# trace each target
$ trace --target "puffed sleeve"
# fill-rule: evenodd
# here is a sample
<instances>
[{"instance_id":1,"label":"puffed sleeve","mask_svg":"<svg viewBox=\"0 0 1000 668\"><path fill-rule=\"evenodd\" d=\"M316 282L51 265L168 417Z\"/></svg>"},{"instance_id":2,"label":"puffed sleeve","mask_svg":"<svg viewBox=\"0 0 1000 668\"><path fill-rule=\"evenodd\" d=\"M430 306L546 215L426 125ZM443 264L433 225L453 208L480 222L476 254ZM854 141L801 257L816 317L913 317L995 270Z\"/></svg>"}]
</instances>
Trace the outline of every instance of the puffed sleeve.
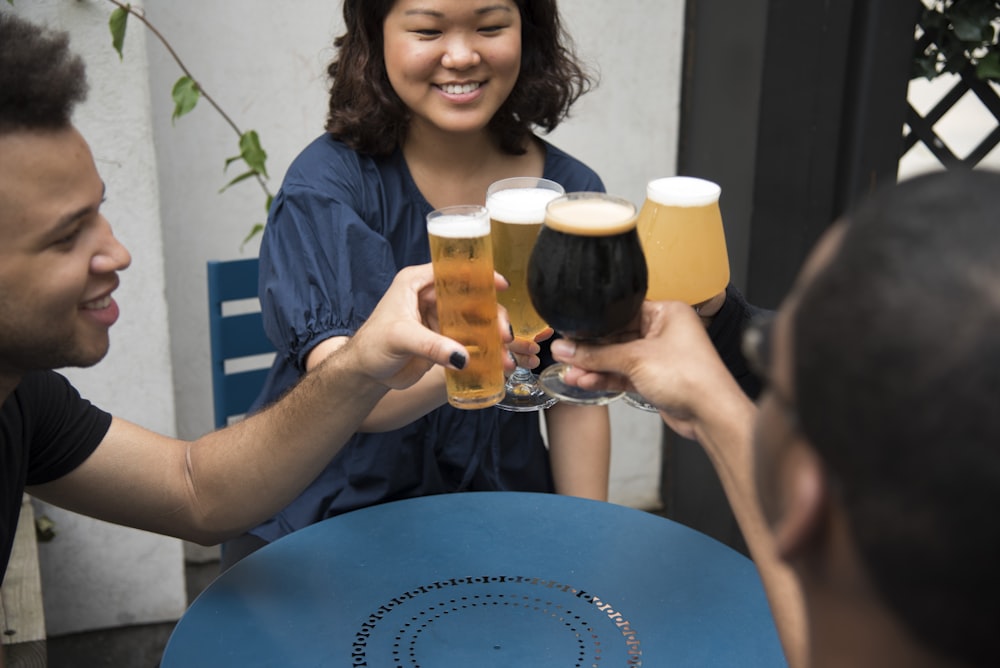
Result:
<instances>
[{"instance_id":1,"label":"puffed sleeve","mask_svg":"<svg viewBox=\"0 0 1000 668\"><path fill-rule=\"evenodd\" d=\"M366 210L363 189L346 174L339 182L335 175L322 175L317 185L287 179L273 203L261 245L259 291L265 330L281 355L301 372L308 352L325 338L352 335L367 318L391 282L397 270L390 247L386 240L363 215Z\"/></svg>"}]
</instances>

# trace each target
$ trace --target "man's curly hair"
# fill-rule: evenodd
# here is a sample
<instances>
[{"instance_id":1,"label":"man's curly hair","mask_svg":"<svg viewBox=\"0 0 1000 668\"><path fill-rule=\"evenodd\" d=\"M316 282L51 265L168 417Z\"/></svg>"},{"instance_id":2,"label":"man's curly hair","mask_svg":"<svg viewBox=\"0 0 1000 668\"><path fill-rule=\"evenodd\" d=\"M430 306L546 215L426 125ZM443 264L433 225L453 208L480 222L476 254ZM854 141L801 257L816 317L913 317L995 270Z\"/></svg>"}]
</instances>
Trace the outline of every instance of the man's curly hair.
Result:
<instances>
[{"instance_id":1,"label":"man's curly hair","mask_svg":"<svg viewBox=\"0 0 1000 668\"><path fill-rule=\"evenodd\" d=\"M70 51L68 33L51 31L7 13L0 13L0 134L35 129L56 129L68 126L75 105L85 99L88 89L83 61Z\"/></svg>"}]
</instances>

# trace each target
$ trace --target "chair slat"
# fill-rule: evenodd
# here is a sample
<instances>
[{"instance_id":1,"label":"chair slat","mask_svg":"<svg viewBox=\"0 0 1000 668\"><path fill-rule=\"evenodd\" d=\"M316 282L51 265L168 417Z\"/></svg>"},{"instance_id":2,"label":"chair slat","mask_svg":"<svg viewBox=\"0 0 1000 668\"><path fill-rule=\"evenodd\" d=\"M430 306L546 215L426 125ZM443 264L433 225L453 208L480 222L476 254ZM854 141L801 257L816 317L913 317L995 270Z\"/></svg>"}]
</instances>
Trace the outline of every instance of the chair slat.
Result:
<instances>
[{"instance_id":1,"label":"chair slat","mask_svg":"<svg viewBox=\"0 0 1000 668\"><path fill-rule=\"evenodd\" d=\"M257 298L259 263L257 257L230 261L208 261L207 274L209 302L209 320L214 417L216 429L225 426L231 417L244 415L257 397L269 372L269 367L254 369L242 369L227 374L225 361L274 352L274 348L264 331L260 311L244 312L233 315L223 315L223 303Z\"/></svg>"}]
</instances>

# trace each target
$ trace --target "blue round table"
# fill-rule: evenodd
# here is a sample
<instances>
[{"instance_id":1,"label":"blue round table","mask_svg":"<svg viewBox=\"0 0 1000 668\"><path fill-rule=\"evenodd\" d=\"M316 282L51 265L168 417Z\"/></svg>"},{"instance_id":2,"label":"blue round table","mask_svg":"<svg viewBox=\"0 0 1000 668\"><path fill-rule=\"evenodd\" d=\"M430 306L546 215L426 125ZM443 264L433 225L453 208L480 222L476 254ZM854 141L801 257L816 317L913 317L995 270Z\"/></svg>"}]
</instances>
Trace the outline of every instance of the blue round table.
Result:
<instances>
[{"instance_id":1,"label":"blue round table","mask_svg":"<svg viewBox=\"0 0 1000 668\"><path fill-rule=\"evenodd\" d=\"M786 666L758 575L750 560L709 537L656 515L616 505L548 494L481 492L432 496L383 504L342 515L302 529L250 555L216 579L195 601L175 627L162 659L161 668L305 666L396 668L491 667L566 668Z\"/></svg>"}]
</instances>

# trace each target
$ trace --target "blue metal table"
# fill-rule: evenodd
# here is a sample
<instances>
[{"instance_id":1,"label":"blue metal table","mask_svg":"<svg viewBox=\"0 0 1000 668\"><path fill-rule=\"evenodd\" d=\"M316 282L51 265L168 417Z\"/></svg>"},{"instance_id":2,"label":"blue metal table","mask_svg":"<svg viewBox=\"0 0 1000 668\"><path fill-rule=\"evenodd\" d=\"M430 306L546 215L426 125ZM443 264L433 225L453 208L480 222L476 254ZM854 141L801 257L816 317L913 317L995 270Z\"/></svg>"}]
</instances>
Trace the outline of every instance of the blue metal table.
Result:
<instances>
[{"instance_id":1,"label":"blue metal table","mask_svg":"<svg viewBox=\"0 0 1000 668\"><path fill-rule=\"evenodd\" d=\"M756 569L747 558L707 536L655 515L617 505L548 494L481 492L433 496L389 503L345 514L303 529L257 551L217 578L195 601L175 627L162 659L161 668L307 666L395 668L491 667L570 668L764 666L786 665Z\"/></svg>"}]
</instances>

